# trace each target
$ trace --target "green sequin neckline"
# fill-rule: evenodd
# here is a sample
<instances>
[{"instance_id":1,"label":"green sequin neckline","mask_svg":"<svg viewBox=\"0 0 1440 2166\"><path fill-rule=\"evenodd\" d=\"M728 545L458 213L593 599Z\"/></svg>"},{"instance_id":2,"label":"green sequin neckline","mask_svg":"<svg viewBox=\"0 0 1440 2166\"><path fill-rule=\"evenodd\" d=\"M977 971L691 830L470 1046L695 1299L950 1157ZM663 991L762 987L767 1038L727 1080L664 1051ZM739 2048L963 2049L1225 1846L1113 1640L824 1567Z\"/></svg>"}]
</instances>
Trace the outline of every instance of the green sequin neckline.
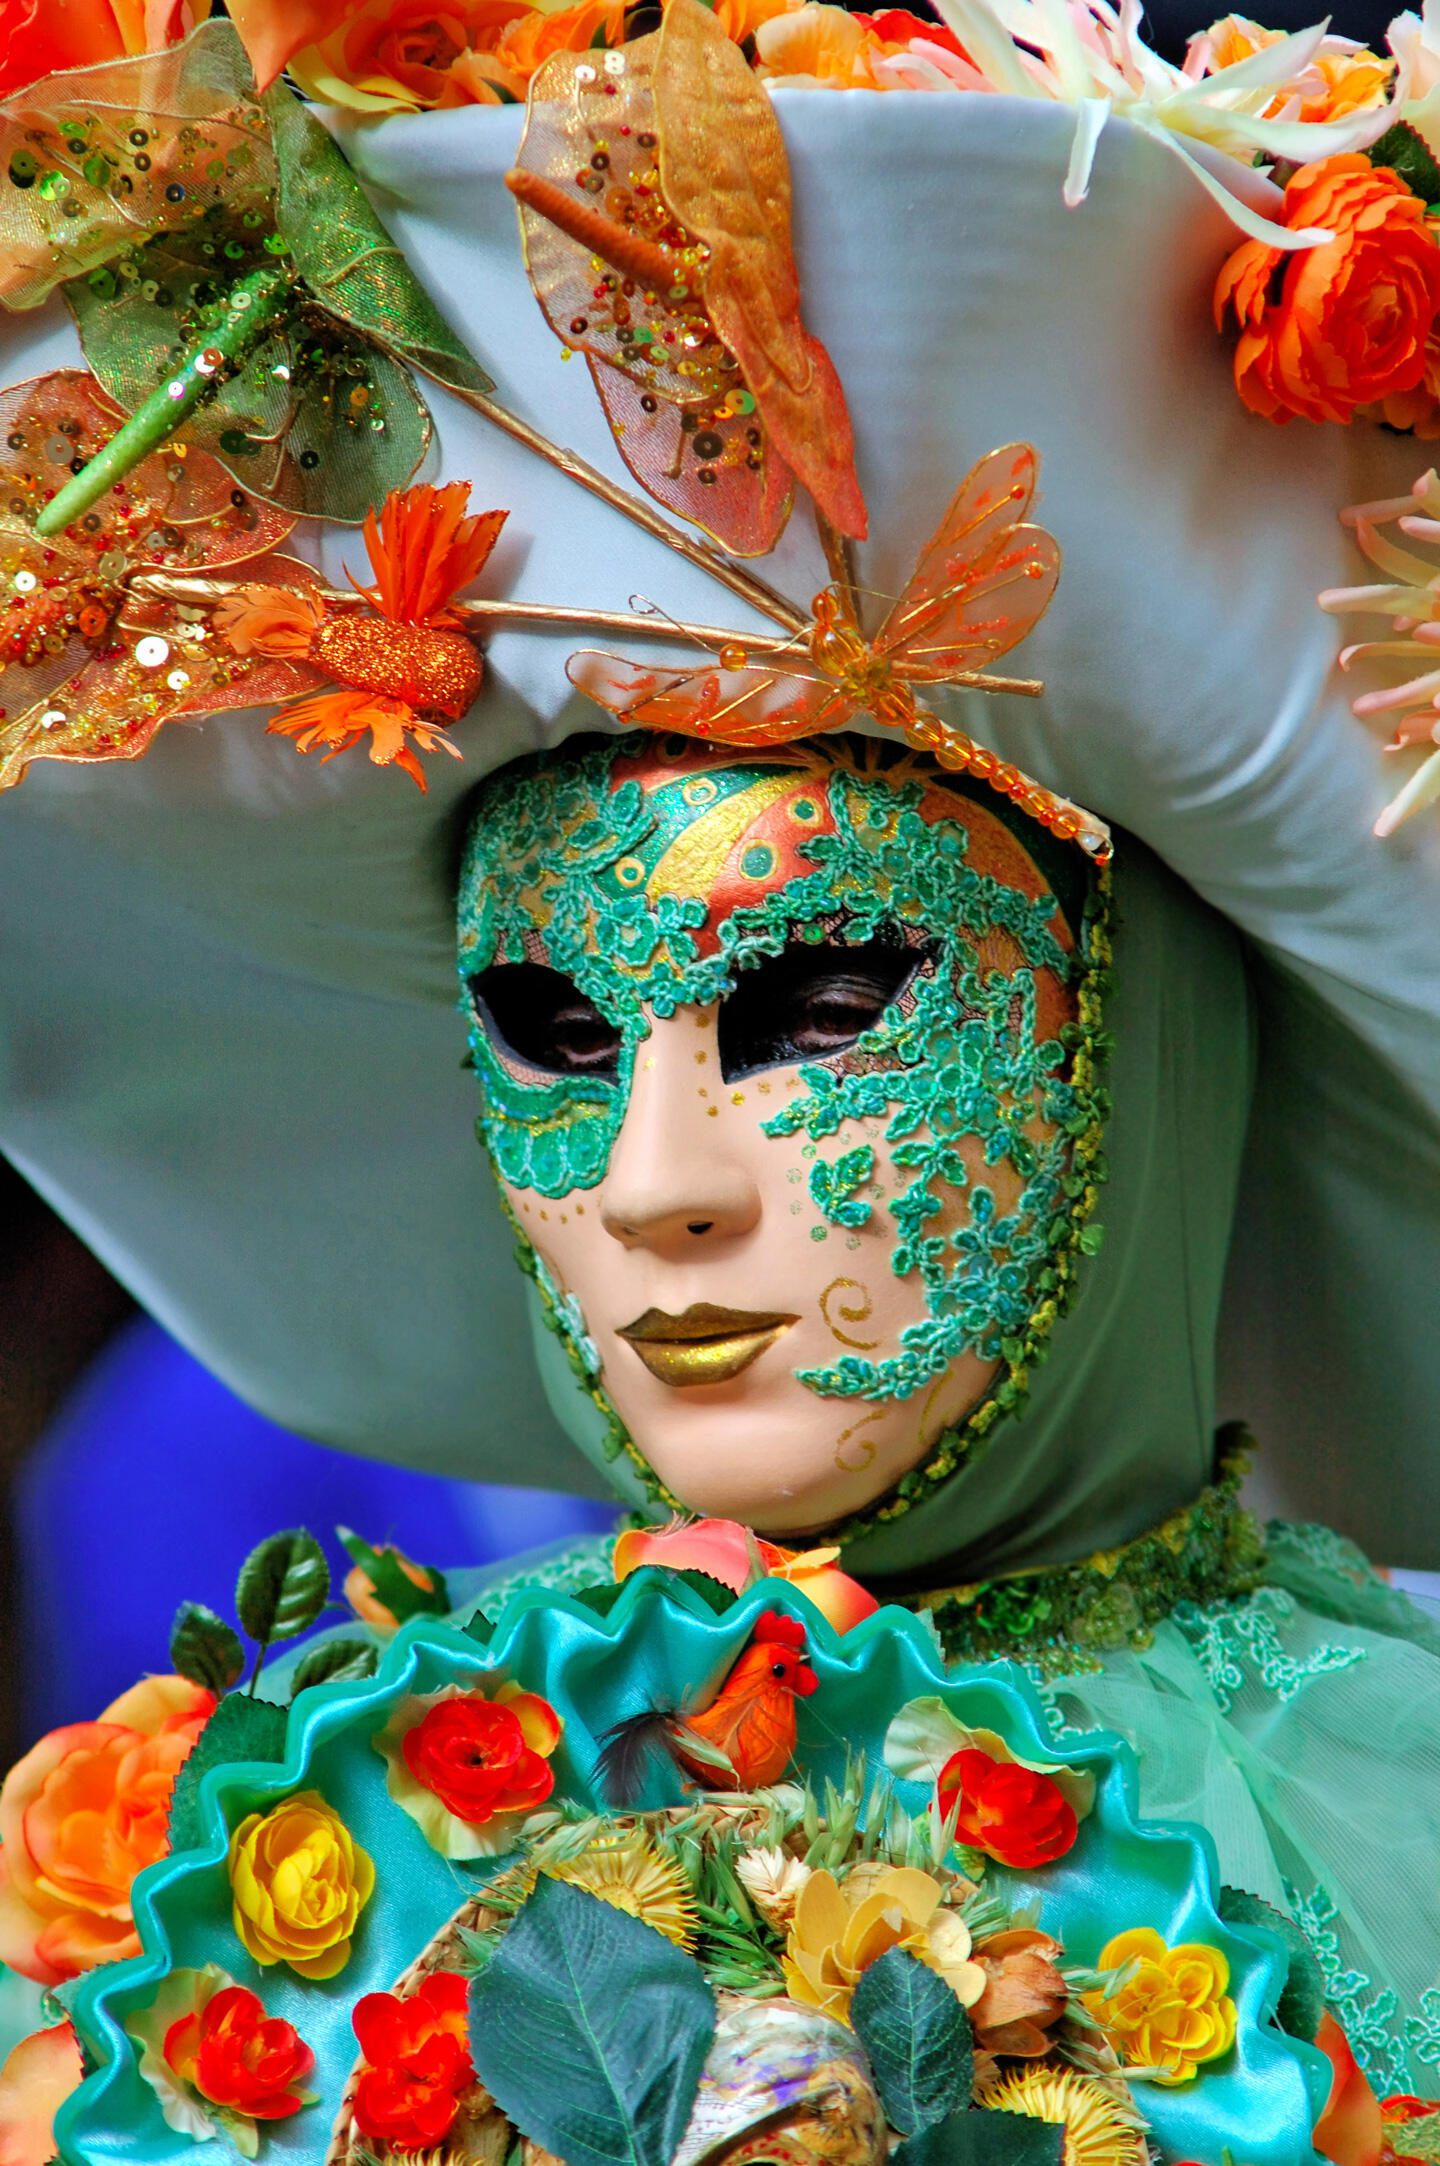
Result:
<instances>
[{"instance_id":1,"label":"green sequin neckline","mask_svg":"<svg viewBox=\"0 0 1440 2166\"><path fill-rule=\"evenodd\" d=\"M1102 1669L1101 1655L1127 1649L1139 1652L1151 1645L1154 1628L1184 1603L1203 1605L1249 1597L1263 1583L1267 1558L1258 1525L1238 1497L1255 1444L1241 1424L1228 1424L1217 1433L1217 1477L1195 1500L1134 1540L1069 1565L1005 1574L995 1579L890 1598L931 1614L948 1661L1018 1660L1049 1677Z\"/></svg>"}]
</instances>

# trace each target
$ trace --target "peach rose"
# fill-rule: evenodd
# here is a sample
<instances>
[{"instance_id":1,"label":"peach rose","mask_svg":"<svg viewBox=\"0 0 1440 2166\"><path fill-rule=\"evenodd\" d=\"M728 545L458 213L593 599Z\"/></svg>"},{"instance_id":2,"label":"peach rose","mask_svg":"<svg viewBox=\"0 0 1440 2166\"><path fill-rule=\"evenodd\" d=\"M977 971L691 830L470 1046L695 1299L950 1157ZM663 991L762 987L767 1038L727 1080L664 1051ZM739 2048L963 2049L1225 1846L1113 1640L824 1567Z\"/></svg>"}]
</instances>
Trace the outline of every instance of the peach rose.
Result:
<instances>
[{"instance_id":1,"label":"peach rose","mask_svg":"<svg viewBox=\"0 0 1440 2166\"><path fill-rule=\"evenodd\" d=\"M758 75L770 80L810 87L881 88L872 63L885 51L879 40L844 8L819 0L808 0L799 8L761 23L755 33Z\"/></svg>"},{"instance_id":2,"label":"peach rose","mask_svg":"<svg viewBox=\"0 0 1440 2166\"><path fill-rule=\"evenodd\" d=\"M1269 102L1264 117L1286 116L1311 123L1333 121L1385 103L1396 71L1396 62L1341 38L1326 39L1304 71ZM1248 18L1232 14L1213 24L1199 39L1206 75L1238 63L1283 40L1285 32L1267 30ZM1293 106L1294 94L1299 93L1298 111Z\"/></svg>"},{"instance_id":3,"label":"peach rose","mask_svg":"<svg viewBox=\"0 0 1440 2166\"><path fill-rule=\"evenodd\" d=\"M711 1518L676 1522L667 1527L624 1530L616 1539L612 1567L617 1584L642 1566L654 1565L676 1570L696 1570L741 1594L765 1576L784 1580L800 1588L838 1632L845 1633L879 1606L857 1580L835 1567L841 1550L833 1546L802 1552L791 1551L760 1537L736 1522Z\"/></svg>"},{"instance_id":4,"label":"peach rose","mask_svg":"<svg viewBox=\"0 0 1440 2166\"><path fill-rule=\"evenodd\" d=\"M1241 330L1233 367L1240 396L1251 410L1272 419L1351 420L1360 408L1413 391L1426 375L1428 343L1440 304L1440 253L1422 201L1389 168L1373 167L1361 154L1343 154L1299 169L1285 190L1284 220L1292 230L1316 226L1333 231L1332 242L1287 254L1250 240L1233 252L1220 273L1213 300L1218 328L1231 308Z\"/></svg>"},{"instance_id":5,"label":"peach rose","mask_svg":"<svg viewBox=\"0 0 1440 2166\"><path fill-rule=\"evenodd\" d=\"M183 1677L167 1676L146 1679L113 1703L96 1722L71 1725L48 1734L8 1773L0 1796L0 1962L49 1987L95 1966L140 1952L129 1894L135 1875L167 1853L167 1814L176 1774L216 1704L213 1696Z\"/></svg>"},{"instance_id":6,"label":"peach rose","mask_svg":"<svg viewBox=\"0 0 1440 2166\"><path fill-rule=\"evenodd\" d=\"M6 97L54 72L158 49L179 42L195 25L197 17L193 0L64 0L12 0L0 10L0 97Z\"/></svg>"},{"instance_id":7,"label":"peach rose","mask_svg":"<svg viewBox=\"0 0 1440 2166\"><path fill-rule=\"evenodd\" d=\"M84 2068L74 2027L67 2021L27 2036L15 2046L0 2069L0 2166L45 2166L56 2157L53 2124L56 2111L81 2083Z\"/></svg>"},{"instance_id":8,"label":"peach rose","mask_svg":"<svg viewBox=\"0 0 1440 2166\"><path fill-rule=\"evenodd\" d=\"M546 57L559 50L585 50L598 41L611 46L623 40L624 0L582 0L563 9L530 4L530 0L359 0L235 0L230 10L262 86L285 67L306 97L363 111L384 112L523 100L530 77Z\"/></svg>"}]
</instances>

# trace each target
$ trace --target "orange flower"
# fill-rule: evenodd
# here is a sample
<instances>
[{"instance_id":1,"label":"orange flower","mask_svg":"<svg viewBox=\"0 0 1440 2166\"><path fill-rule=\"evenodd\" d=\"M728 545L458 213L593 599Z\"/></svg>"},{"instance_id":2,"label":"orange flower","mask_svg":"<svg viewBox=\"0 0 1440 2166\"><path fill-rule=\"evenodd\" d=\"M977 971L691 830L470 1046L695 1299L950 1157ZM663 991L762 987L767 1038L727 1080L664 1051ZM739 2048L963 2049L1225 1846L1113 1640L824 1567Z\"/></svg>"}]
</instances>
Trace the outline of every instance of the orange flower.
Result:
<instances>
[{"instance_id":1,"label":"orange flower","mask_svg":"<svg viewBox=\"0 0 1440 2166\"><path fill-rule=\"evenodd\" d=\"M113 60L175 44L188 34L198 20L194 0L63 0L10 0L0 11L0 98L6 97L52 73L84 65Z\"/></svg>"},{"instance_id":2,"label":"orange flower","mask_svg":"<svg viewBox=\"0 0 1440 2166\"><path fill-rule=\"evenodd\" d=\"M182 1677L149 1678L120 1697L96 1722L70 1725L47 1735L8 1773L0 1797L0 1962L49 1987L90 1968L140 1952L128 1894L135 1876L168 1850L167 1816L175 1775L215 1706L214 1697Z\"/></svg>"},{"instance_id":3,"label":"orange flower","mask_svg":"<svg viewBox=\"0 0 1440 2166\"><path fill-rule=\"evenodd\" d=\"M1337 120L1358 111L1381 105L1388 95L1397 64L1345 39L1326 39L1297 82L1273 98L1263 111L1266 118L1281 116L1311 123ZM1206 75L1245 60L1260 51L1283 41L1287 33L1267 30L1248 18L1232 14L1213 24L1200 40Z\"/></svg>"},{"instance_id":4,"label":"orange flower","mask_svg":"<svg viewBox=\"0 0 1440 2166\"><path fill-rule=\"evenodd\" d=\"M879 89L881 85L872 64L885 50L878 39L844 8L818 0L808 0L799 9L765 20L754 33L759 76L814 86Z\"/></svg>"},{"instance_id":5,"label":"orange flower","mask_svg":"<svg viewBox=\"0 0 1440 2166\"><path fill-rule=\"evenodd\" d=\"M987 1985L970 2012L977 2049L1016 2058L1035 2058L1048 2052L1052 2042L1047 2033L1065 2012L1068 2002L1067 1983L1056 1965L1062 1953L1061 1945L1035 1928L1018 1928L993 1935L973 1950L973 1959L985 1973Z\"/></svg>"},{"instance_id":6,"label":"orange flower","mask_svg":"<svg viewBox=\"0 0 1440 2166\"><path fill-rule=\"evenodd\" d=\"M756 34L761 25L779 15L795 12L804 4L804 0L715 0L714 12L718 23L727 36L737 43L743 43Z\"/></svg>"},{"instance_id":7,"label":"orange flower","mask_svg":"<svg viewBox=\"0 0 1440 2166\"><path fill-rule=\"evenodd\" d=\"M1375 168L1360 154L1343 154L1300 169L1285 188L1285 223L1293 230L1316 226L1333 231L1332 242L1287 254L1248 240L1230 256L1217 281L1214 300L1217 328L1230 307L1241 330L1234 365L1237 388L1250 410L1282 422L1297 414L1312 420L1348 421L1363 407L1415 390L1427 373L1427 344L1440 306L1440 254L1421 201L1390 168Z\"/></svg>"},{"instance_id":8,"label":"orange flower","mask_svg":"<svg viewBox=\"0 0 1440 2166\"><path fill-rule=\"evenodd\" d=\"M1316 2151L1339 2166L1378 2166L1384 2134L1381 2105L1362 2069L1357 2064L1342 2026L1327 2010L1322 2016L1314 2042L1331 2063L1332 2079L1327 2101L1315 2125L1312 2138Z\"/></svg>"},{"instance_id":9,"label":"orange flower","mask_svg":"<svg viewBox=\"0 0 1440 2166\"><path fill-rule=\"evenodd\" d=\"M285 67L307 97L364 111L383 112L522 100L531 74L550 53L622 42L624 0L583 0L562 10L530 4L530 0L359 0L236 0L231 12L263 88Z\"/></svg>"},{"instance_id":10,"label":"orange flower","mask_svg":"<svg viewBox=\"0 0 1440 2166\"><path fill-rule=\"evenodd\" d=\"M1068 1852L1077 1838L1077 1814L1060 1785L1046 1774L1008 1758L1001 1759L973 1746L956 1752L941 1771L937 1785L937 1805L943 1817L956 1812L956 1839L1015 1869L1030 1870L1049 1863Z\"/></svg>"},{"instance_id":11,"label":"orange flower","mask_svg":"<svg viewBox=\"0 0 1440 2166\"><path fill-rule=\"evenodd\" d=\"M83 2067L76 2034L68 2021L21 2039L0 2068L0 2166L44 2166L56 2156L52 2122L59 2107L82 2081Z\"/></svg>"},{"instance_id":12,"label":"orange flower","mask_svg":"<svg viewBox=\"0 0 1440 2166\"><path fill-rule=\"evenodd\" d=\"M363 1565L356 1564L346 1576L343 1585L344 1596L356 1615L380 1634L390 1636L398 1629L401 1621L392 1608L379 1597L374 1581ZM425 1596L436 1595L438 1575L431 1569L418 1565L394 1545L386 1544L376 1553L382 1557L388 1555L408 1580Z\"/></svg>"},{"instance_id":13,"label":"orange flower","mask_svg":"<svg viewBox=\"0 0 1440 2166\"><path fill-rule=\"evenodd\" d=\"M833 1567L840 1550L834 1547L796 1553L756 1536L738 1523L716 1518L673 1522L669 1527L625 1530L616 1539L612 1567L617 1584L645 1564L700 1572L741 1594L763 1577L781 1578L799 1587L837 1630L844 1633L879 1606L858 1581Z\"/></svg>"},{"instance_id":14,"label":"orange flower","mask_svg":"<svg viewBox=\"0 0 1440 2166\"><path fill-rule=\"evenodd\" d=\"M427 783L409 738L424 751L441 750L462 757L431 714L460 717L479 693L483 672L478 651L456 626L462 622L451 604L482 568L508 515L502 511L466 515L469 483L455 482L439 489L424 484L388 495L379 520L369 511L362 529L376 583L357 592L373 609L338 608L303 583L311 576L298 564L291 569L292 585L246 585L221 601L213 615L214 628L237 656L267 656L295 664L311 684L315 668L343 687L287 706L269 725L270 733L289 734L304 752L325 744L328 759L371 733L370 760L403 767L423 791Z\"/></svg>"}]
</instances>

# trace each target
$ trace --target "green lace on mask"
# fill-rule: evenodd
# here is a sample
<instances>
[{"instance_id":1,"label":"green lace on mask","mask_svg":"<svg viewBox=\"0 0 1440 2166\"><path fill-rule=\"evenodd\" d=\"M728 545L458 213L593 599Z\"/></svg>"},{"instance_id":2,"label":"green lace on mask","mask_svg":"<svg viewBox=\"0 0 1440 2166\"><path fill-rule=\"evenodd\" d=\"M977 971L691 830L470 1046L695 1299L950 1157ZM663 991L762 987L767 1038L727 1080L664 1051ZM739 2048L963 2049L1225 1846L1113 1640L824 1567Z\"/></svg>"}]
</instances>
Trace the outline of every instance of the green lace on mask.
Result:
<instances>
[{"instance_id":1,"label":"green lace on mask","mask_svg":"<svg viewBox=\"0 0 1440 2166\"><path fill-rule=\"evenodd\" d=\"M599 1183L623 1119L648 1008L661 1017L724 998L744 968L800 939L840 938L859 945L912 927L926 954L907 994L837 1062L801 1065L805 1093L762 1126L777 1139L803 1132L815 1147L853 1120L880 1120L904 1184L888 1205L898 1233L891 1269L923 1285L927 1312L890 1358L797 1372L798 1379L825 1396L904 1399L938 1378L967 1350L1001 1366L990 1392L889 1495L837 1531L846 1539L902 1512L944 1478L1022 1398L1052 1326L1071 1298L1079 1256L1099 1243L1090 1220L1103 1174L1100 1004L1108 958L1106 875L1088 886L1077 948L1067 953L1053 933L1054 895L1033 898L970 866L964 820L924 820L925 781L866 771L837 748L829 775L812 779L812 795L827 793L836 833L813 833L799 848L808 869L707 928L704 896L652 891L654 869L699 817L735 799L793 786L795 762L761 753L645 791L632 779L613 780L615 760L640 742L632 738L511 768L487 786L472 832L460 891L459 966L465 986L493 963L540 962L570 978L619 1032L615 1077L519 1075L503 1062L471 1009L471 1053L486 1099L478 1130L502 1181L552 1200ZM572 1320L522 1234L520 1254L582 1386L606 1414L612 1455L625 1451L656 1501L679 1506L629 1440L577 1343ZM874 1208L855 1194L874 1166L869 1145L811 1164L809 1190L825 1228L864 1225ZM1037 1037L1035 973L1044 968L1074 989L1078 1019L1051 1040ZM1015 1200L1007 1209L961 1153L962 1139L976 1140L983 1169L1005 1169ZM981 945L1003 935L1019 960L1009 971L982 964ZM963 1195L968 1206L950 1234L937 1227L948 1200ZM1039 1111L1047 1133L1027 1133Z\"/></svg>"}]
</instances>

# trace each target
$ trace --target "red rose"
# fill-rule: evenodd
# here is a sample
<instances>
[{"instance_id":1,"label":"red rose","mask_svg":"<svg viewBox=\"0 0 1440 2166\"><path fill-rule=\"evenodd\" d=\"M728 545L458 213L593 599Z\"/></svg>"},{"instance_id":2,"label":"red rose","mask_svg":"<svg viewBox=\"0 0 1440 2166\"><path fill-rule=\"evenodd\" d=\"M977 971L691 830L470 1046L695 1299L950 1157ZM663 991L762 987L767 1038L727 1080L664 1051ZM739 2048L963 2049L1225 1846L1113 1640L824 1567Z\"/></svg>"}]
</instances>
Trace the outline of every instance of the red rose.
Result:
<instances>
[{"instance_id":1,"label":"red rose","mask_svg":"<svg viewBox=\"0 0 1440 2166\"><path fill-rule=\"evenodd\" d=\"M998 1760L977 1748L959 1750L943 1767L937 1784L940 1812L947 1817L958 1802L956 1839L1009 1866L1024 1870L1051 1862L1071 1849L1077 1834L1077 1816L1056 1782L1045 1774L1015 1762Z\"/></svg>"},{"instance_id":2,"label":"red rose","mask_svg":"<svg viewBox=\"0 0 1440 2166\"><path fill-rule=\"evenodd\" d=\"M545 1758L528 1744L522 1721L525 1711L475 1693L442 1699L403 1738L404 1759L412 1777L440 1800L445 1809L464 1822L481 1825L497 1813L530 1808L551 1795L555 1777ZM534 1702L555 1724L553 1714L543 1702Z\"/></svg>"},{"instance_id":3,"label":"red rose","mask_svg":"<svg viewBox=\"0 0 1440 2166\"><path fill-rule=\"evenodd\" d=\"M353 2011L352 2023L366 2062L351 2102L354 2122L361 2134L401 2149L421 2149L443 2142L456 2120L461 2095L475 2078L468 2051L466 2019L467 1981L454 1973L432 1972L410 1998L380 1992L363 1997Z\"/></svg>"},{"instance_id":4,"label":"red rose","mask_svg":"<svg viewBox=\"0 0 1440 2166\"><path fill-rule=\"evenodd\" d=\"M287 2020L267 2017L258 1995L245 1988L232 1985L218 1992L199 2010L183 2016L165 2032L163 2056L175 2074L195 2087L208 2102L258 2120L278 2120L295 2114L307 2101L298 2088L314 2066L314 2055Z\"/></svg>"}]
</instances>

